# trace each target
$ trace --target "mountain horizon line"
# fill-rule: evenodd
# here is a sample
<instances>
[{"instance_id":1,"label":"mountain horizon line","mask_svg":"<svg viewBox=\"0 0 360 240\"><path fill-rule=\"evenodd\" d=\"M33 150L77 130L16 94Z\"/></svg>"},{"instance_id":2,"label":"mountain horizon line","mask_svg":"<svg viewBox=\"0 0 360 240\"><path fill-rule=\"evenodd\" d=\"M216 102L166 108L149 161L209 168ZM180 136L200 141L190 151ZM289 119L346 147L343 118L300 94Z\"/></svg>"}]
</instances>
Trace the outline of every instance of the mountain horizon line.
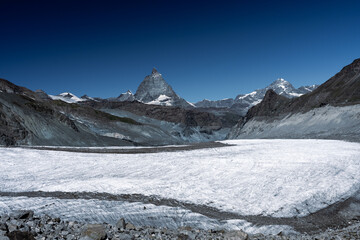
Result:
<instances>
[{"instance_id":1,"label":"mountain horizon line","mask_svg":"<svg viewBox=\"0 0 360 240\"><path fill-rule=\"evenodd\" d=\"M196 101L192 101L194 104L205 100L212 101L217 101L222 100L233 99L233 97L224 97L226 98L219 99L205 98L201 100ZM286 80L282 77L278 77L277 79L273 81L265 87L265 88L275 83L280 80L283 80L288 83L292 84L291 82ZM70 90L68 91L67 91L59 93L56 95L54 96L57 96L68 93L72 94L77 97L79 97L79 95L73 94L71 90ZM137 91L130 90L132 89L127 89L126 91L119 94L118 97L122 94L127 93L135 94L133 93ZM161 75L161 74L157 69L156 67L153 67L151 73L152 74L157 73ZM92 96L92 98L98 98L105 99L118 98L113 96L106 97L108 98L103 98L95 96ZM302 87L311 87L318 86L317 84L313 84L311 85L307 85L298 87L298 89ZM240 93L236 95L235 98L240 95L245 95L248 93ZM41 89L36 89L35 91L45 91L40 88ZM254 91L262 89L263 88L259 88L252 90ZM83 93L82 96L89 96L85 93Z\"/></svg>"}]
</instances>

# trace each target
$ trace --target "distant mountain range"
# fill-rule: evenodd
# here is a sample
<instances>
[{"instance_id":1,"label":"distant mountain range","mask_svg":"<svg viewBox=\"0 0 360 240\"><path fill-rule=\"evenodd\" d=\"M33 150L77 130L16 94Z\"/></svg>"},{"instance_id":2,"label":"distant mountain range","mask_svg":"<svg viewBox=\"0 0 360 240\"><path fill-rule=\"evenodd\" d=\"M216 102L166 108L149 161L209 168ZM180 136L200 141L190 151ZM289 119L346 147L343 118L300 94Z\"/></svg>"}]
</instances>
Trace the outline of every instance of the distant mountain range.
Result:
<instances>
[{"instance_id":1,"label":"distant mountain range","mask_svg":"<svg viewBox=\"0 0 360 240\"><path fill-rule=\"evenodd\" d=\"M85 95L80 98L68 92L57 95L48 95L42 90L33 91L16 85L4 79L0 79L0 145L51 145L84 146L152 145L180 144L218 140L229 138L324 138L360 141L360 59L356 59L353 63L343 68L340 72L320 86L311 86L296 88L283 79L278 79L267 87L232 99L204 102L193 105L177 95L156 69L146 76L134 95L129 91L117 97L107 99L93 98Z\"/></svg>"},{"instance_id":2,"label":"distant mountain range","mask_svg":"<svg viewBox=\"0 0 360 240\"><path fill-rule=\"evenodd\" d=\"M172 106L176 106L188 108L194 107L193 104L188 102L182 98L178 96L169 84L165 81L160 73L154 68L153 69L150 75L146 76L139 86L135 94L135 95L129 90L115 98L109 98L106 100L112 101L116 101L120 102L125 101L136 101L151 105ZM58 95L48 95L54 100L61 100L66 102L71 103L79 102L89 100L96 100L94 98L84 97L84 96L80 98L69 92L65 92ZM100 98L96 98L96 99L101 100Z\"/></svg>"},{"instance_id":3,"label":"distant mountain range","mask_svg":"<svg viewBox=\"0 0 360 240\"><path fill-rule=\"evenodd\" d=\"M178 96L169 84L165 81L160 73L154 68L151 74L145 77L139 86L135 94L135 95L129 90L115 98L109 98L106 100L119 102L126 101L138 101L147 104L153 105L172 106L188 108L195 108L193 107L208 109L218 108L229 109L227 110L241 115L245 115L249 108L261 102L264 97L267 90L271 89L280 95L289 98L297 97L310 92L317 88L319 85L305 86L295 89L291 83L281 78L275 81L268 86L262 89L259 89L247 94L241 94L235 97L235 99L231 98L213 101L209 100L203 100L194 104L193 104ZM89 100L95 100L94 98L84 97L79 98L73 94L68 92L66 92L55 96L50 94L51 98L55 100L62 100L69 103L79 102Z\"/></svg>"},{"instance_id":4,"label":"distant mountain range","mask_svg":"<svg viewBox=\"0 0 360 240\"><path fill-rule=\"evenodd\" d=\"M4 79L0 79L0 145L52 145L75 146L101 146L182 144L196 142L212 141L225 138L230 129L236 122L240 116L232 114L217 115L191 108L147 104L137 101L114 101L107 99L94 99L85 95L80 98L70 93L64 93L56 96L48 95L43 91L39 90L35 92L23 87L18 86ZM175 96L175 100L183 101ZM154 95L155 100L160 97ZM127 93L128 97L133 94Z\"/></svg>"},{"instance_id":5,"label":"distant mountain range","mask_svg":"<svg viewBox=\"0 0 360 240\"><path fill-rule=\"evenodd\" d=\"M50 98L54 100L60 100L69 103L75 103L83 101L89 100L91 99L85 98L80 98L69 92L65 92L58 95L49 95Z\"/></svg>"},{"instance_id":6,"label":"distant mountain range","mask_svg":"<svg viewBox=\"0 0 360 240\"><path fill-rule=\"evenodd\" d=\"M249 108L261 102L264 97L267 90L272 89L278 94L285 97L289 98L298 97L304 94L308 93L312 91L318 87L318 85L307 86L303 86L297 89L293 87L293 85L287 81L281 78L280 78L275 81L265 88L256 90L250 93L246 94L242 94L235 97L235 99L230 98L216 101L206 100L206 99L196 103L195 104L196 107L207 108L229 108L242 115L245 115Z\"/></svg>"}]
</instances>

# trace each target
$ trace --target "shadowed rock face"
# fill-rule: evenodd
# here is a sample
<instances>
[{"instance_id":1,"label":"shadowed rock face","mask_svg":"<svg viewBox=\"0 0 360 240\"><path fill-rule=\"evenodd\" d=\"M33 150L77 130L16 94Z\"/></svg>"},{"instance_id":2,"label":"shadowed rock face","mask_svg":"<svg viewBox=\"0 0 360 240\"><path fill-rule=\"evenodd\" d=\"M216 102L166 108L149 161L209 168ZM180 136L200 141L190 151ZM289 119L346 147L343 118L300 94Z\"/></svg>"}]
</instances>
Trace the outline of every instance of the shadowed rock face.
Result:
<instances>
[{"instance_id":1,"label":"shadowed rock face","mask_svg":"<svg viewBox=\"0 0 360 240\"><path fill-rule=\"evenodd\" d=\"M165 95L169 97L178 98L177 94L174 92L170 85L167 84L160 73L154 68L152 71L151 75L146 76L139 86L135 94L135 96L139 101L148 102L152 101L158 98L161 94Z\"/></svg>"},{"instance_id":2,"label":"shadowed rock face","mask_svg":"<svg viewBox=\"0 0 360 240\"><path fill-rule=\"evenodd\" d=\"M30 92L30 90L26 88L18 86L4 79L1 79L0 77L0 90L1 92L10 93L17 93L17 94L26 92Z\"/></svg>"},{"instance_id":3,"label":"shadowed rock face","mask_svg":"<svg viewBox=\"0 0 360 240\"><path fill-rule=\"evenodd\" d=\"M34 98L27 97L26 95L1 92L0 95L0 145L28 145L68 145L77 146L90 145L128 145L131 143L125 143L121 140L108 138L96 134L92 132L84 125L71 119L71 111L66 109L67 105L59 102L50 100L46 101L40 101ZM92 117L94 121L102 121L101 118ZM91 115L91 111L88 109L83 111ZM62 107L56 104L64 104Z\"/></svg>"},{"instance_id":4,"label":"shadowed rock face","mask_svg":"<svg viewBox=\"0 0 360 240\"><path fill-rule=\"evenodd\" d=\"M9 107L5 106L0 103L0 145L10 146L11 145L15 145L17 141L21 141L25 139L28 134L28 132L21 124L21 119L17 116L11 113L11 109Z\"/></svg>"},{"instance_id":5,"label":"shadowed rock face","mask_svg":"<svg viewBox=\"0 0 360 240\"><path fill-rule=\"evenodd\" d=\"M151 75L146 76L139 86L135 94L135 98L140 101L146 103L150 103L154 101L159 105L169 105L174 106L191 107L191 105L177 95L169 84L165 81L160 73L154 68L152 71ZM166 101L162 103L161 96L167 96Z\"/></svg>"},{"instance_id":6,"label":"shadowed rock face","mask_svg":"<svg viewBox=\"0 0 360 240\"><path fill-rule=\"evenodd\" d=\"M249 110L246 116L249 120L250 119L255 116L264 116L273 115L277 113L278 109L281 109L289 100L289 99L283 96L276 94L276 92L271 89L266 92L264 99L260 103Z\"/></svg>"},{"instance_id":7,"label":"shadowed rock face","mask_svg":"<svg viewBox=\"0 0 360 240\"><path fill-rule=\"evenodd\" d=\"M206 112L201 109L186 109L179 107L164 106L144 104L136 101L130 102L123 102L101 101L96 102L84 102L80 104L88 105L97 109L117 109L127 111L135 114L139 116L144 116L159 120L164 121L175 123L179 123L189 127L209 127L213 129L226 128L233 127L231 126L235 125L240 116L238 115L229 113L220 115L216 115L210 112Z\"/></svg>"},{"instance_id":8,"label":"shadowed rock face","mask_svg":"<svg viewBox=\"0 0 360 240\"><path fill-rule=\"evenodd\" d=\"M232 98L229 98L225 99L212 101L212 100L205 99L196 103L195 104L196 107L205 108L230 108L234 103L234 99Z\"/></svg>"},{"instance_id":9,"label":"shadowed rock face","mask_svg":"<svg viewBox=\"0 0 360 240\"><path fill-rule=\"evenodd\" d=\"M316 89L312 93L305 95L297 101L294 101L291 108L295 110L298 108L302 110L306 110L310 108L320 107L327 104L335 106L351 105L360 103L360 59L356 59L350 64L346 66L338 73Z\"/></svg>"}]
</instances>

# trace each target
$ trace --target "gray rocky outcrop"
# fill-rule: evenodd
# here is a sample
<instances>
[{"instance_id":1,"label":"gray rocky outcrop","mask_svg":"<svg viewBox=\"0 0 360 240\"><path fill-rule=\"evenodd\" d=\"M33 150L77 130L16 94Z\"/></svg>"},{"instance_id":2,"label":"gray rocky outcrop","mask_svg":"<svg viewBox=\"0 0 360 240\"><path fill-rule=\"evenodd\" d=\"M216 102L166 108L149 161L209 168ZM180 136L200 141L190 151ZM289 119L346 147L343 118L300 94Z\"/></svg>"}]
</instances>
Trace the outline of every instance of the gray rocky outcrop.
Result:
<instances>
[{"instance_id":1,"label":"gray rocky outcrop","mask_svg":"<svg viewBox=\"0 0 360 240\"><path fill-rule=\"evenodd\" d=\"M252 234L248 234L240 230L233 230L229 231L221 229L213 230L195 229L187 226L176 229L157 228L146 226L137 227L121 218L115 226L107 223L96 224L82 223L74 221L66 221L46 215L38 216L34 216L32 211L22 211L0 216L0 240L41 240L45 239L88 240L122 240L127 239L131 240L136 239L184 239L188 240L199 239L220 239L233 240L272 239L276 240L295 239L360 239L360 222L356 222L346 228L336 229L329 229L313 234L285 235L281 231L276 235ZM13 225L10 229L8 226Z\"/></svg>"},{"instance_id":2,"label":"gray rocky outcrop","mask_svg":"<svg viewBox=\"0 0 360 240\"><path fill-rule=\"evenodd\" d=\"M107 237L107 230L104 224L86 224L81 232L80 240L105 240Z\"/></svg>"}]
</instances>

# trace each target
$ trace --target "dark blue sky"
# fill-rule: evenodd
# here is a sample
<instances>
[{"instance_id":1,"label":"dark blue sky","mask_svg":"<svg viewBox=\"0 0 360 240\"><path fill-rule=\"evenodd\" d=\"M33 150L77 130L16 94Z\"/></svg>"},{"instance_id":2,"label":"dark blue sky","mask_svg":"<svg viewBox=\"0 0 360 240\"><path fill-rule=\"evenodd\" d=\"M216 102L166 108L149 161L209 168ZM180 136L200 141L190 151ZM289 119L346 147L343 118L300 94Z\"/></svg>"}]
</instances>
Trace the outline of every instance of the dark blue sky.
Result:
<instances>
[{"instance_id":1,"label":"dark blue sky","mask_svg":"<svg viewBox=\"0 0 360 240\"><path fill-rule=\"evenodd\" d=\"M0 0L0 77L5 78L19 85L35 90L40 88L52 95L68 91L80 96L84 94L97 97L114 97L129 89L135 92L137 87L154 66L162 73L165 79L179 95L190 101L234 97L240 93L246 93L258 88L263 88L279 77L283 77L297 87L302 85L321 84L360 55L360 1L196 1L80 1L72 0L30 1Z\"/></svg>"}]
</instances>

